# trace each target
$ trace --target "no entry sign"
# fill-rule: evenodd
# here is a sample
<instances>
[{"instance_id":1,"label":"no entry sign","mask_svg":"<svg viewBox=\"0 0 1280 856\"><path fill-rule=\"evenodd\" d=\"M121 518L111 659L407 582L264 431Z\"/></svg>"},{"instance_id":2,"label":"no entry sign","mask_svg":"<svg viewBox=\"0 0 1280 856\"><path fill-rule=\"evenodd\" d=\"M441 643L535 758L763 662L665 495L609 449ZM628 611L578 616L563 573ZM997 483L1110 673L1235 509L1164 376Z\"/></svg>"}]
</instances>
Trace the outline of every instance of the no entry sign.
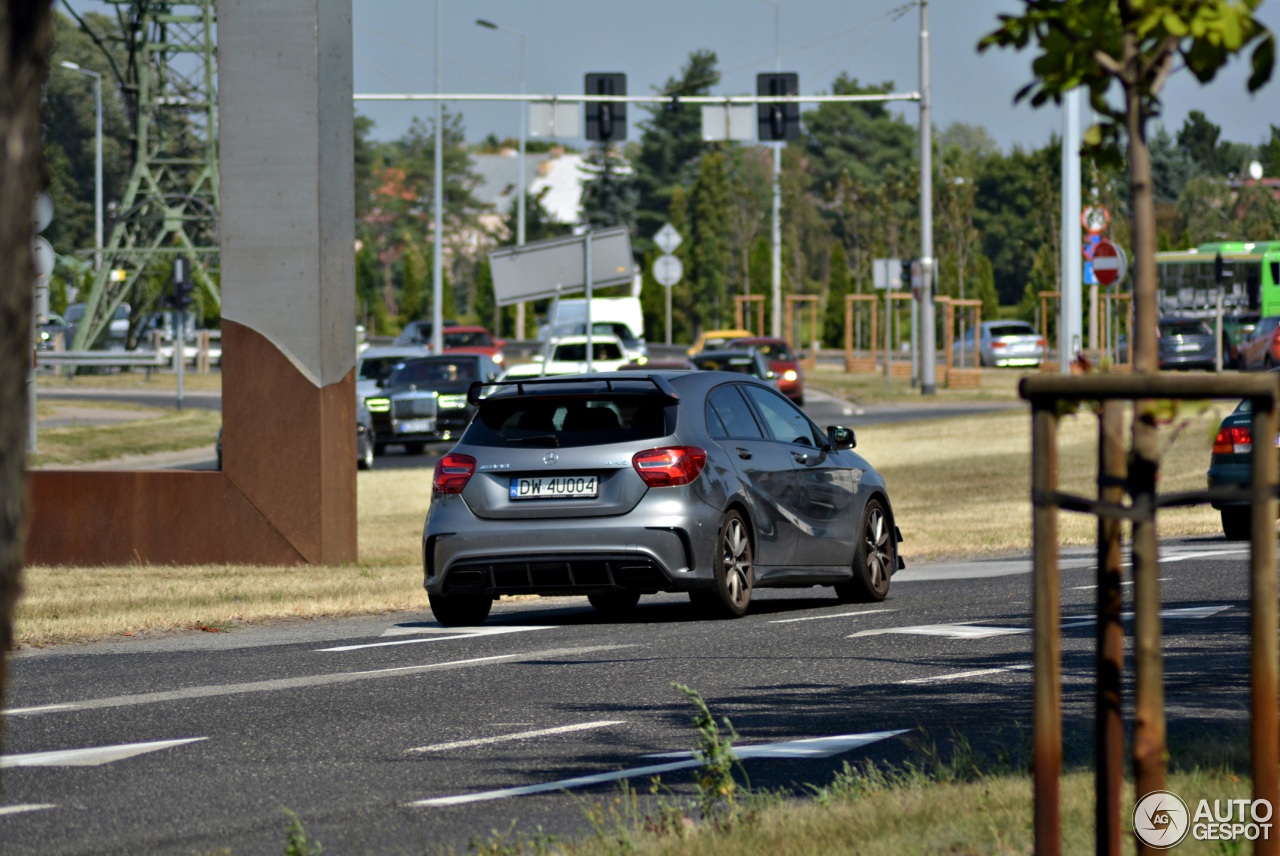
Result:
<instances>
[{"instance_id":1,"label":"no entry sign","mask_svg":"<svg viewBox=\"0 0 1280 856\"><path fill-rule=\"evenodd\" d=\"M1107 239L1101 239L1094 247L1092 257L1092 269L1099 283L1103 285L1113 285L1122 281L1127 271L1127 260L1122 250Z\"/></svg>"}]
</instances>

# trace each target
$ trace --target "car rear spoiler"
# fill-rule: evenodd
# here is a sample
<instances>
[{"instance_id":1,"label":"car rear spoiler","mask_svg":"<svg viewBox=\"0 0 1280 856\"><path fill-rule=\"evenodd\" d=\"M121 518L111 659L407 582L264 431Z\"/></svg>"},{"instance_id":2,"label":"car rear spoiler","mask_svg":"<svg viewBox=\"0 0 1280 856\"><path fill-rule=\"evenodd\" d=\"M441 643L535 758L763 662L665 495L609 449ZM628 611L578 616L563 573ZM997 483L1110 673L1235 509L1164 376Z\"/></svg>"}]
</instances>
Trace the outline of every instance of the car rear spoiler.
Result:
<instances>
[{"instance_id":1,"label":"car rear spoiler","mask_svg":"<svg viewBox=\"0 0 1280 856\"><path fill-rule=\"evenodd\" d=\"M679 395L664 376L649 374L613 377L598 376L594 377L572 376L526 378L503 381L473 381L468 389L467 400L474 407L494 393L514 387L516 395L544 391L548 386L565 385L603 385L606 392L623 391L617 388L619 384L646 382L651 383L657 393L669 403L679 401ZM583 392L582 395L591 395L595 392Z\"/></svg>"}]
</instances>

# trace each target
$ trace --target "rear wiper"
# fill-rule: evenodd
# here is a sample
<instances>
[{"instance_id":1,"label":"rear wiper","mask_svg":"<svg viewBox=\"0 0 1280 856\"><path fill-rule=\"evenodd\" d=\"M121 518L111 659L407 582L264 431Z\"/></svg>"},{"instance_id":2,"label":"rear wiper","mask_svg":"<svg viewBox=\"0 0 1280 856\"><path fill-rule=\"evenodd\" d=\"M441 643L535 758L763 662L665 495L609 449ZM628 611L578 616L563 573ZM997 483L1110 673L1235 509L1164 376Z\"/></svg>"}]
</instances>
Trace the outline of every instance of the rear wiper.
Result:
<instances>
[{"instance_id":1,"label":"rear wiper","mask_svg":"<svg viewBox=\"0 0 1280 856\"><path fill-rule=\"evenodd\" d=\"M509 444L525 443L534 444L546 444L557 448L559 445L557 436L553 434L544 434L542 435L534 435L522 437L516 437L506 438Z\"/></svg>"}]
</instances>

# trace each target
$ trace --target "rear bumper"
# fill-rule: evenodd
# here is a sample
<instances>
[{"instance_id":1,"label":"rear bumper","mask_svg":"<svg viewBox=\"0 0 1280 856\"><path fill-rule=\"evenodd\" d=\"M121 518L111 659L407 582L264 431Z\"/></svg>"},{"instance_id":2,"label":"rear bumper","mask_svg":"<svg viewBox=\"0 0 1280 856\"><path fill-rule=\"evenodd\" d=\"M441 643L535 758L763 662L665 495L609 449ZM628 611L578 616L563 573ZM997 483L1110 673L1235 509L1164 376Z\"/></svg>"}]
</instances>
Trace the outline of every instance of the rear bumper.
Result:
<instances>
[{"instance_id":1,"label":"rear bumper","mask_svg":"<svg viewBox=\"0 0 1280 856\"><path fill-rule=\"evenodd\" d=\"M667 515L644 509L645 500L628 514L617 517L497 520L481 519L472 514L460 497L436 495L426 522L423 541L424 588L433 595L462 593L566 595L618 590L652 593L663 591L690 591L713 584L712 553L719 524L718 514L708 506L691 514L683 503L681 512Z\"/></svg>"}]
</instances>

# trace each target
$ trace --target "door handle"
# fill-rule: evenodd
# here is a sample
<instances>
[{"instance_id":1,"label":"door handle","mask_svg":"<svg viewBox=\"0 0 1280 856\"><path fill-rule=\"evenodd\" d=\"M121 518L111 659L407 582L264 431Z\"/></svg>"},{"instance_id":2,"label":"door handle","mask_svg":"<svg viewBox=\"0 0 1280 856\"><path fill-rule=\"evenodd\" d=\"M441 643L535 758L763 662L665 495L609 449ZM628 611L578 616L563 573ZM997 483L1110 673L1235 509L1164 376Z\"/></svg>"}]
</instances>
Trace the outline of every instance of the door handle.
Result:
<instances>
[{"instance_id":1,"label":"door handle","mask_svg":"<svg viewBox=\"0 0 1280 856\"><path fill-rule=\"evenodd\" d=\"M796 462L803 463L807 463L809 457L807 453L803 453L792 451L791 455Z\"/></svg>"},{"instance_id":2,"label":"door handle","mask_svg":"<svg viewBox=\"0 0 1280 856\"><path fill-rule=\"evenodd\" d=\"M752 459L752 452L745 448L740 447L736 447L735 451L741 459Z\"/></svg>"}]
</instances>

